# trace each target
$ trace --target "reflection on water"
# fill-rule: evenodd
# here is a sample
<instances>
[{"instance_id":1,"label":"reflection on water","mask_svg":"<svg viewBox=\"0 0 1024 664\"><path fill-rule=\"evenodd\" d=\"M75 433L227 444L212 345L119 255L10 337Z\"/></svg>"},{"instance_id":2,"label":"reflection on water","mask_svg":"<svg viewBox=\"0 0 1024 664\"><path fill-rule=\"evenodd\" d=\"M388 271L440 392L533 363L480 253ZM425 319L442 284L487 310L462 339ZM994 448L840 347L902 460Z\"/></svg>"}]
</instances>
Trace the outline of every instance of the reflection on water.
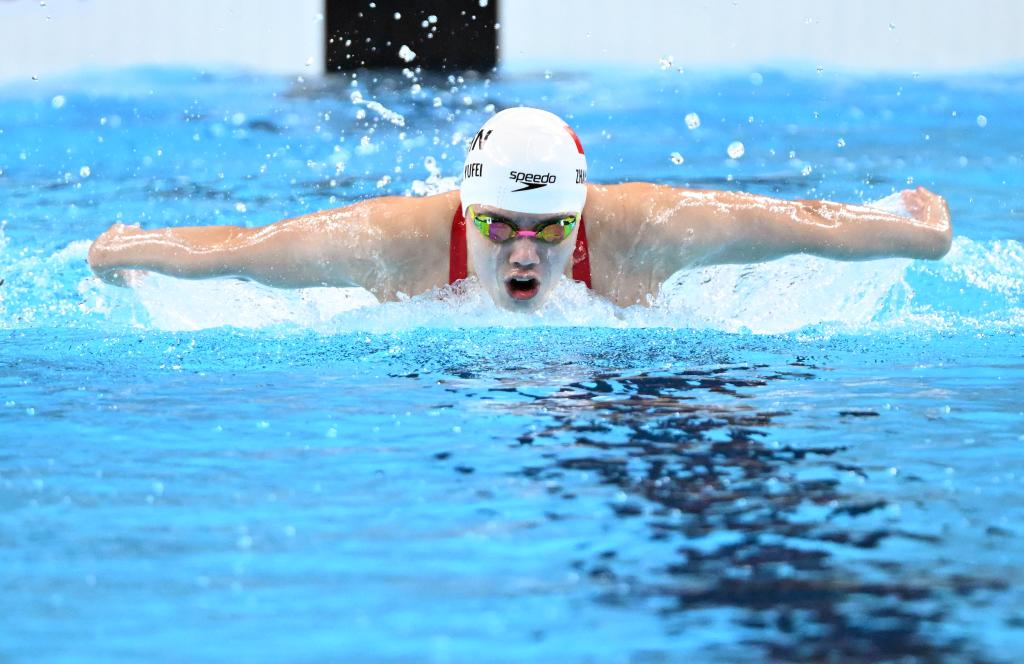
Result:
<instances>
[{"instance_id":1,"label":"reflection on water","mask_svg":"<svg viewBox=\"0 0 1024 664\"><path fill-rule=\"evenodd\" d=\"M604 588L599 600L629 606L648 606L651 599L662 600L668 628L682 636L705 610L727 610L745 645L768 657L790 660L876 661L882 658L941 658L956 655L979 659L964 639L942 634L950 598L1003 587L999 581L962 575L952 578L930 577L879 550L888 539L901 538L938 549L940 538L858 520L887 510L888 500L857 494L839 479L846 473L866 477L865 470L845 462L835 431L820 431L813 445L779 444L793 414L784 410L766 410L750 405L757 393L780 382L814 380L820 369L797 361L781 372L762 365L624 375L609 373L566 385L514 408L548 415L553 423L519 437L520 444L563 443L572 453L553 454L549 465L523 468L521 472L573 500L573 472L583 471L622 491L628 498L611 506L619 519L644 519L651 540L676 549L676 562L638 578L634 571L617 570L617 551L606 549L575 566ZM852 409L839 412L839 428L845 419L878 416L873 411ZM512 379L490 391L517 389ZM519 383L519 395L531 393Z\"/></svg>"}]
</instances>

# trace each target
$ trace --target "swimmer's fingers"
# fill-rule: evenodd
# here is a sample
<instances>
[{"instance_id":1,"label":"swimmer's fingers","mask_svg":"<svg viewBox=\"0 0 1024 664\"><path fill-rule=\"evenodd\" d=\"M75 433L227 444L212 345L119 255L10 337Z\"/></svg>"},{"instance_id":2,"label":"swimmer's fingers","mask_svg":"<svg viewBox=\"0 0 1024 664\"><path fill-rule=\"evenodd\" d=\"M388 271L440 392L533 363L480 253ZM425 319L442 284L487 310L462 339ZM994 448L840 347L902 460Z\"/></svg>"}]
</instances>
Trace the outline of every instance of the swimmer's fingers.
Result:
<instances>
[{"instance_id":1,"label":"swimmer's fingers","mask_svg":"<svg viewBox=\"0 0 1024 664\"><path fill-rule=\"evenodd\" d=\"M935 259L940 258L948 252L952 243L952 224L948 205L944 198L919 186L916 190L906 190L901 193L901 197L907 210L915 221L915 225L922 229L921 242L924 249L923 257Z\"/></svg>"},{"instance_id":2,"label":"swimmer's fingers","mask_svg":"<svg viewBox=\"0 0 1024 664\"><path fill-rule=\"evenodd\" d=\"M118 265L118 253L124 246L127 238L143 233L137 224L131 226L120 223L116 223L112 225L93 242L89 249L87 259L89 266L100 279L109 284L120 286L129 286L139 282L143 273L137 270L124 269Z\"/></svg>"},{"instance_id":3,"label":"swimmer's fingers","mask_svg":"<svg viewBox=\"0 0 1024 664\"><path fill-rule=\"evenodd\" d=\"M903 190L901 193L902 202L912 218L920 220L924 220L927 210L927 202L926 195L931 193L920 187L914 190Z\"/></svg>"},{"instance_id":4,"label":"swimmer's fingers","mask_svg":"<svg viewBox=\"0 0 1024 664\"><path fill-rule=\"evenodd\" d=\"M949 226L949 214L947 202L940 196L922 187L911 190L905 190L901 192L901 198L907 210L914 219L925 222L937 228L944 228Z\"/></svg>"}]
</instances>

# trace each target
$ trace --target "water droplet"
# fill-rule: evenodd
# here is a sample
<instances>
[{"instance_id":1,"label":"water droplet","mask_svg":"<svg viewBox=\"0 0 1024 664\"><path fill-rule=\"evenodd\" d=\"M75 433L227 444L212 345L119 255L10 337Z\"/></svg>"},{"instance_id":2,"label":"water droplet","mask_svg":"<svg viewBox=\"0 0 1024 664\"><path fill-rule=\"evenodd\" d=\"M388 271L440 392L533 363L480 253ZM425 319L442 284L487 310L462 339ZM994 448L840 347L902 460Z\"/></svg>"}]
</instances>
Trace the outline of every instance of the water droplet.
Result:
<instances>
[{"instance_id":1,"label":"water droplet","mask_svg":"<svg viewBox=\"0 0 1024 664\"><path fill-rule=\"evenodd\" d=\"M82 166L79 171L80 176L83 178L89 177L91 174L91 168L88 166Z\"/></svg>"},{"instance_id":2,"label":"water droplet","mask_svg":"<svg viewBox=\"0 0 1024 664\"><path fill-rule=\"evenodd\" d=\"M680 165L684 163L684 157L678 152L673 152L670 154L670 158L673 164Z\"/></svg>"},{"instance_id":3,"label":"water droplet","mask_svg":"<svg viewBox=\"0 0 1024 664\"><path fill-rule=\"evenodd\" d=\"M801 174L806 177L807 176L812 175L810 174L814 171L810 165L806 165L801 169Z\"/></svg>"},{"instance_id":4,"label":"water droplet","mask_svg":"<svg viewBox=\"0 0 1024 664\"><path fill-rule=\"evenodd\" d=\"M732 159L740 159L745 153L745 147L743 143L739 141L734 141L727 146L727 155Z\"/></svg>"},{"instance_id":5,"label":"water droplet","mask_svg":"<svg viewBox=\"0 0 1024 664\"><path fill-rule=\"evenodd\" d=\"M401 14L401 13L396 11L393 15L394 20L400 20L402 15Z\"/></svg>"},{"instance_id":6,"label":"water droplet","mask_svg":"<svg viewBox=\"0 0 1024 664\"><path fill-rule=\"evenodd\" d=\"M979 114L976 119L977 125L983 128L987 126L988 121L987 116Z\"/></svg>"},{"instance_id":7,"label":"water droplet","mask_svg":"<svg viewBox=\"0 0 1024 664\"><path fill-rule=\"evenodd\" d=\"M666 70L671 67L672 67L674 59L672 55L667 55L659 59L659 65L662 70Z\"/></svg>"},{"instance_id":8,"label":"water droplet","mask_svg":"<svg viewBox=\"0 0 1024 664\"><path fill-rule=\"evenodd\" d=\"M763 75L758 72L753 72L748 77L751 84L755 86L759 86L763 84L764 79Z\"/></svg>"},{"instance_id":9,"label":"water droplet","mask_svg":"<svg viewBox=\"0 0 1024 664\"><path fill-rule=\"evenodd\" d=\"M685 116L684 120L686 125L688 129L692 130L697 128L701 126L701 121L699 115L694 112L690 112Z\"/></svg>"},{"instance_id":10,"label":"water droplet","mask_svg":"<svg viewBox=\"0 0 1024 664\"><path fill-rule=\"evenodd\" d=\"M911 176L906 178L906 184L912 184L914 183L914 179L913 176Z\"/></svg>"},{"instance_id":11,"label":"water droplet","mask_svg":"<svg viewBox=\"0 0 1024 664\"><path fill-rule=\"evenodd\" d=\"M399 50L399 56L402 60L406 62L410 62L415 59L416 53L410 49L407 45L403 44Z\"/></svg>"},{"instance_id":12,"label":"water droplet","mask_svg":"<svg viewBox=\"0 0 1024 664\"><path fill-rule=\"evenodd\" d=\"M824 68L821 64L817 65L816 70L817 74L821 75L823 73L824 69Z\"/></svg>"},{"instance_id":13,"label":"water droplet","mask_svg":"<svg viewBox=\"0 0 1024 664\"><path fill-rule=\"evenodd\" d=\"M888 27L890 31L894 31L896 28L895 24L890 22L888 25Z\"/></svg>"},{"instance_id":14,"label":"water droplet","mask_svg":"<svg viewBox=\"0 0 1024 664\"><path fill-rule=\"evenodd\" d=\"M63 107L66 102L66 98L62 95L57 95L52 98L51 102L51 106L55 109L59 109Z\"/></svg>"},{"instance_id":15,"label":"water droplet","mask_svg":"<svg viewBox=\"0 0 1024 664\"><path fill-rule=\"evenodd\" d=\"M240 202L237 202L234 207L236 211L240 213L244 213L247 211L247 207L244 203Z\"/></svg>"},{"instance_id":16,"label":"water droplet","mask_svg":"<svg viewBox=\"0 0 1024 664\"><path fill-rule=\"evenodd\" d=\"M846 142L844 138L840 137L837 142L837 146L838 148L842 148L846 146Z\"/></svg>"}]
</instances>

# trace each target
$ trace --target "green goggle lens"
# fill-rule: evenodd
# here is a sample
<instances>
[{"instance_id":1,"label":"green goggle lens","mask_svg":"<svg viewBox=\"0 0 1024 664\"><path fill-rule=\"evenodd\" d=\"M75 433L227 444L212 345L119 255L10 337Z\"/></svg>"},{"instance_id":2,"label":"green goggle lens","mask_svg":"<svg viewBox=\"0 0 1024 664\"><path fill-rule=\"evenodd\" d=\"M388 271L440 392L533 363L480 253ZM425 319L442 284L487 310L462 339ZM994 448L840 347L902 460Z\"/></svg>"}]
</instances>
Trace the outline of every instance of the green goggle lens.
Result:
<instances>
[{"instance_id":1,"label":"green goggle lens","mask_svg":"<svg viewBox=\"0 0 1024 664\"><path fill-rule=\"evenodd\" d=\"M498 243L503 243L519 237L533 237L544 242L553 244L558 243L567 238L571 233L579 217L569 216L559 219L551 220L532 230L521 230L511 222L494 218L488 215L475 213L470 208L473 222L482 235L492 241Z\"/></svg>"}]
</instances>

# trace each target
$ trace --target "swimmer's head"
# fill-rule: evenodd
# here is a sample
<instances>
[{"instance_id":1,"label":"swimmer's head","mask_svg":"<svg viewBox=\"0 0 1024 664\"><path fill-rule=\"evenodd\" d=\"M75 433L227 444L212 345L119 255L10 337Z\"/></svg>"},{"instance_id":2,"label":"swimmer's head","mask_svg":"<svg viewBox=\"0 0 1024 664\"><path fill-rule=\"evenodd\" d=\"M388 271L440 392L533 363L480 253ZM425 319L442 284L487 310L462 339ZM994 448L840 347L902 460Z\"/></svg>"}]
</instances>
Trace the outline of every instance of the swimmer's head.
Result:
<instances>
[{"instance_id":1,"label":"swimmer's head","mask_svg":"<svg viewBox=\"0 0 1024 664\"><path fill-rule=\"evenodd\" d=\"M546 300L571 258L586 197L586 161L581 143L572 129L555 114L534 108L514 108L499 112L484 124L471 141L465 164L460 192L463 213L466 217L470 261L479 279L498 304L517 310L533 310ZM562 237L553 229L543 230L554 223L565 232ZM509 225L520 232L507 238Z\"/></svg>"}]
</instances>

